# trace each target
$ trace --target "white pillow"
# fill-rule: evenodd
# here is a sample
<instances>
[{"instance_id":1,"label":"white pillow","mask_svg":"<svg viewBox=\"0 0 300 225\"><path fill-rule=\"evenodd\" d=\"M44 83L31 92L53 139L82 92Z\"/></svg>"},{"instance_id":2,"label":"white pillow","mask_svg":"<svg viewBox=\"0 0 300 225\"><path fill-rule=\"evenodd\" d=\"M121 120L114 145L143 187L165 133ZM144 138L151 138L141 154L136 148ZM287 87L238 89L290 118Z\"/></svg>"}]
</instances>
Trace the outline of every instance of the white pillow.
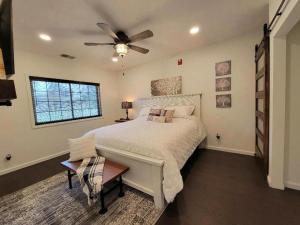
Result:
<instances>
[{"instance_id":1,"label":"white pillow","mask_svg":"<svg viewBox=\"0 0 300 225\"><path fill-rule=\"evenodd\" d=\"M145 107L141 109L139 113L139 116L148 116L148 115L150 111L151 107Z\"/></svg>"},{"instance_id":2,"label":"white pillow","mask_svg":"<svg viewBox=\"0 0 300 225\"><path fill-rule=\"evenodd\" d=\"M195 106L193 105L189 105L191 106L169 106L164 109L169 110L175 110L173 117L176 118L184 118L188 117L192 115L195 109Z\"/></svg>"},{"instance_id":3,"label":"white pillow","mask_svg":"<svg viewBox=\"0 0 300 225\"><path fill-rule=\"evenodd\" d=\"M80 138L74 139L69 139L69 144L70 156L69 161L76 161L84 159L84 158L95 157L97 156L97 154L95 146L96 144L94 135L90 135L88 136L84 136Z\"/></svg>"},{"instance_id":4,"label":"white pillow","mask_svg":"<svg viewBox=\"0 0 300 225\"><path fill-rule=\"evenodd\" d=\"M141 109L138 116L140 117L141 116L148 116L150 112L151 109L163 109L163 107L157 106L154 106L150 107L145 107Z\"/></svg>"}]
</instances>

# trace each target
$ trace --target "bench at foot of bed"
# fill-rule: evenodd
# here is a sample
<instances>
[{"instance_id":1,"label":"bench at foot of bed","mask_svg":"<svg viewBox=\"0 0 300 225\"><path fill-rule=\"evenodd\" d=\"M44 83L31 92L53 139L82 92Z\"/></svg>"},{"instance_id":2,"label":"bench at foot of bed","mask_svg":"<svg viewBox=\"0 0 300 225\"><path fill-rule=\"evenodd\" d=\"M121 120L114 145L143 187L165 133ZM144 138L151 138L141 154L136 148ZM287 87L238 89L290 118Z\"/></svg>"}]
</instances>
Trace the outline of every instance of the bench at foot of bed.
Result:
<instances>
[{"instance_id":1,"label":"bench at foot of bed","mask_svg":"<svg viewBox=\"0 0 300 225\"><path fill-rule=\"evenodd\" d=\"M117 180L118 178L118 183L107 191L102 190L100 193L100 198L101 208L99 212L101 214L103 214L107 212L107 208L105 206L105 202L104 197L114 189L118 186L120 190L119 193L119 197L123 197L124 196L123 185L122 175L128 171L129 167L109 160L105 160L103 171L103 178L102 182L103 186ZM69 188L72 189L72 177L75 175L77 170L81 164L82 161L71 162L67 161L64 161L60 163L63 166L67 169L68 173Z\"/></svg>"}]
</instances>

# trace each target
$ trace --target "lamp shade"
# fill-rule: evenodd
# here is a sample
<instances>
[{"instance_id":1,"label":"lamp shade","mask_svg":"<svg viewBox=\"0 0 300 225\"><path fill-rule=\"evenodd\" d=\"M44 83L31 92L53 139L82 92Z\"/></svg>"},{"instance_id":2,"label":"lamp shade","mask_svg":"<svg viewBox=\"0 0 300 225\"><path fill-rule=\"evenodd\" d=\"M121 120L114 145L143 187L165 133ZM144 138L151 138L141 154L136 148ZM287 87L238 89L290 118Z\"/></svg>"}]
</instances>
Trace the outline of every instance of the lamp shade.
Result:
<instances>
[{"instance_id":1,"label":"lamp shade","mask_svg":"<svg viewBox=\"0 0 300 225\"><path fill-rule=\"evenodd\" d=\"M128 109L132 108L132 102L123 101L121 105L122 109Z\"/></svg>"}]
</instances>

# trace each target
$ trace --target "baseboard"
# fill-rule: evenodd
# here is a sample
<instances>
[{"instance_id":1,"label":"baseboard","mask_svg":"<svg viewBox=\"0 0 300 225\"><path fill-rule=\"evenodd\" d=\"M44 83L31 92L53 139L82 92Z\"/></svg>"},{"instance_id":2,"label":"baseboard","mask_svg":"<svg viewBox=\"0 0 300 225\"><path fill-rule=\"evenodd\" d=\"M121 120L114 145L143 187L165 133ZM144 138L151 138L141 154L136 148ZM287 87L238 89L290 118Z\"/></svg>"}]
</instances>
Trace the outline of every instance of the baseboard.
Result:
<instances>
[{"instance_id":1,"label":"baseboard","mask_svg":"<svg viewBox=\"0 0 300 225\"><path fill-rule=\"evenodd\" d=\"M154 192L148 188L138 184L125 177L123 179L124 184L125 184L131 187L141 191L149 195L153 196L154 194Z\"/></svg>"},{"instance_id":2,"label":"baseboard","mask_svg":"<svg viewBox=\"0 0 300 225\"><path fill-rule=\"evenodd\" d=\"M299 190L300 192L300 183L293 182L289 181L288 181L286 182L285 183L285 187L292 189Z\"/></svg>"},{"instance_id":3,"label":"baseboard","mask_svg":"<svg viewBox=\"0 0 300 225\"><path fill-rule=\"evenodd\" d=\"M267 180L269 187L272 187L271 178L268 174L267 179Z\"/></svg>"},{"instance_id":4,"label":"baseboard","mask_svg":"<svg viewBox=\"0 0 300 225\"><path fill-rule=\"evenodd\" d=\"M244 155L253 156L255 155L255 152L251 152L246 150L238 149L229 148L225 147L213 146L210 145L206 147L207 149L212 150L227 152L232 153L240 154Z\"/></svg>"},{"instance_id":5,"label":"baseboard","mask_svg":"<svg viewBox=\"0 0 300 225\"><path fill-rule=\"evenodd\" d=\"M0 171L0 176L9 173L14 172L14 171L22 169L39 163L55 158L63 155L69 153L69 151L63 151L61 152L44 157L25 163Z\"/></svg>"},{"instance_id":6,"label":"baseboard","mask_svg":"<svg viewBox=\"0 0 300 225\"><path fill-rule=\"evenodd\" d=\"M270 175L267 176L267 181L270 188L272 188L280 190L284 190L285 188L285 184L280 182L280 183L275 184L273 183Z\"/></svg>"}]
</instances>

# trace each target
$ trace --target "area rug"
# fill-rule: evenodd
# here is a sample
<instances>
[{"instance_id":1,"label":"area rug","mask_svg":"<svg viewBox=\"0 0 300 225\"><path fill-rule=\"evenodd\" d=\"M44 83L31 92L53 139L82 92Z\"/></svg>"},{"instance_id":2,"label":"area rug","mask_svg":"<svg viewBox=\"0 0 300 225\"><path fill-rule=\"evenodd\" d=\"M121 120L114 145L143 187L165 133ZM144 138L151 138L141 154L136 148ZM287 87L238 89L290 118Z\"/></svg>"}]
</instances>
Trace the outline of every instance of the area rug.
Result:
<instances>
[{"instance_id":1,"label":"area rug","mask_svg":"<svg viewBox=\"0 0 300 225\"><path fill-rule=\"evenodd\" d=\"M127 186L125 188L125 196L121 198L117 198L118 190L110 194L106 200L108 208L108 212L102 216L98 213L100 204L97 201L93 206L89 207L87 203L87 199L81 190L77 177L73 177L73 189L69 189L66 174L61 173L50 178L18 191L0 198L0 224L11 225L47 225L52 224L59 225L91 225L95 224L108 225L150 225L155 224L162 212L162 211L154 207L154 203L151 197Z\"/></svg>"}]
</instances>

